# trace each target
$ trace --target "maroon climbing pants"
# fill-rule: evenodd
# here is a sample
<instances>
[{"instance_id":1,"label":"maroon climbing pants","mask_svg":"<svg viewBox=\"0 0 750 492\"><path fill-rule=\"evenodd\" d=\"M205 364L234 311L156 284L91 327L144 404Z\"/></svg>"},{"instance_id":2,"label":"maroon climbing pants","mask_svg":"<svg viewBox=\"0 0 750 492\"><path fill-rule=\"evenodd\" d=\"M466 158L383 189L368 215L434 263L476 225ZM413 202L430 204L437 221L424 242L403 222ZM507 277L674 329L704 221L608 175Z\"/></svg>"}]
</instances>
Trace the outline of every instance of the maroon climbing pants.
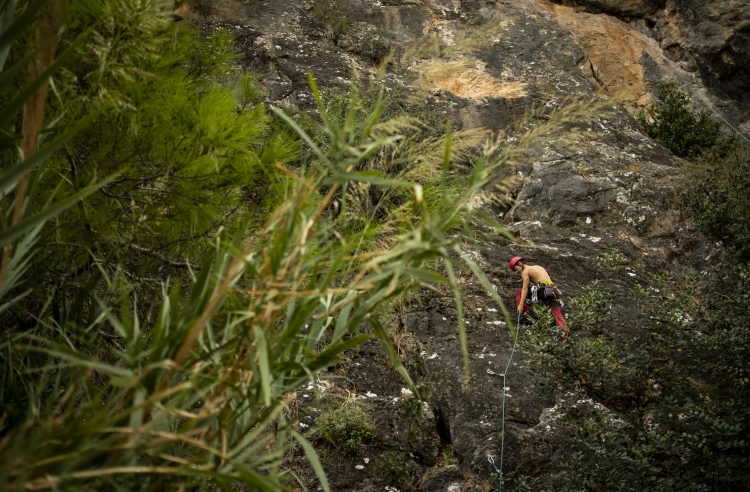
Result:
<instances>
[{"instance_id":1,"label":"maroon climbing pants","mask_svg":"<svg viewBox=\"0 0 750 492\"><path fill-rule=\"evenodd\" d=\"M555 319L555 322L557 326L564 330L566 330L568 327L567 323L563 315L562 310L560 303L555 301L545 302L543 303L547 305ZM516 307L520 301L521 297L521 289L517 289L516 294ZM529 306L528 300L524 306L523 310L524 314L528 312Z\"/></svg>"}]
</instances>

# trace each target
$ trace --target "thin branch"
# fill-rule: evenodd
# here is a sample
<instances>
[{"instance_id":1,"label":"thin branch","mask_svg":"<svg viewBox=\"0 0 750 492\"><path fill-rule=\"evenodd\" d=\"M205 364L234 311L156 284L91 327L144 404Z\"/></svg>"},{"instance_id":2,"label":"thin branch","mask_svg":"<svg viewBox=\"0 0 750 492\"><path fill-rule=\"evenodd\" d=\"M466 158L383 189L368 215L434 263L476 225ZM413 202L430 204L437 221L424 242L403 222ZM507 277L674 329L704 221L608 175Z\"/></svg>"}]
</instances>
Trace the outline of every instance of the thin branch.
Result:
<instances>
[{"instance_id":1,"label":"thin branch","mask_svg":"<svg viewBox=\"0 0 750 492\"><path fill-rule=\"evenodd\" d=\"M140 246L134 243L127 244L132 248L160 260L165 263L176 267L192 269L197 269L197 266L194 265L187 261L182 262L174 261L170 260L161 254L148 248Z\"/></svg>"},{"instance_id":2,"label":"thin branch","mask_svg":"<svg viewBox=\"0 0 750 492\"><path fill-rule=\"evenodd\" d=\"M27 76L29 82L36 80L53 62L54 56L59 39L58 33L61 31L63 23L64 0L52 0L47 11L35 31L34 36L35 45L40 48L38 56L29 64ZM26 103L24 109L22 127L22 159L28 159L37 152L39 140L44 121L44 115L49 86L49 78L43 82ZM11 227L17 225L21 221L30 179L30 173L26 173L21 179L15 192ZM0 284L3 283L11 259L13 248L13 244L8 244L3 248L2 261L0 265Z\"/></svg>"}]
</instances>

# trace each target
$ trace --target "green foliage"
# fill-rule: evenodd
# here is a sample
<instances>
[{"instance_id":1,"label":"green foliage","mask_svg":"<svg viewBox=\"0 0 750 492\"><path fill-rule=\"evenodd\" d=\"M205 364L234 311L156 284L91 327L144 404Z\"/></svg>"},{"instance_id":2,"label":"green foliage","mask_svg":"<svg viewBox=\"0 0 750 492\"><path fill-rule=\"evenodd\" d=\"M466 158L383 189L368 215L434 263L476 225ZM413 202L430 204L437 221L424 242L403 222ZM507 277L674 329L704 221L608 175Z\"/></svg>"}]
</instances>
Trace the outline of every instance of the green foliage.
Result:
<instances>
[{"instance_id":1,"label":"green foliage","mask_svg":"<svg viewBox=\"0 0 750 492\"><path fill-rule=\"evenodd\" d=\"M611 331L612 314L616 308L614 303L615 299L612 289L602 282L595 281L583 286L580 294L571 299L570 303L572 312L569 316L569 323L575 327L586 327L592 334L597 335Z\"/></svg>"},{"instance_id":2,"label":"green foliage","mask_svg":"<svg viewBox=\"0 0 750 492\"><path fill-rule=\"evenodd\" d=\"M133 107L129 99L128 86L154 76L151 67L168 65L176 60L171 52L162 50L171 43L171 17L168 10L171 3L167 0L150 0L139 2L130 2L103 0L85 0L72 3L66 11L66 31L62 41L63 45L71 45L78 36L84 35L87 42L75 46L75 55L66 63L58 82L58 101L73 119L99 109L116 108L122 110Z\"/></svg>"},{"instance_id":3,"label":"green foliage","mask_svg":"<svg viewBox=\"0 0 750 492\"><path fill-rule=\"evenodd\" d=\"M607 489L612 490L740 490L748 478L748 461L743 455L747 450L742 414L746 413L737 402L728 401L719 407L703 402L696 404L673 404L666 415L661 408L646 421L613 421L611 417L595 412L572 412L565 417L566 430L570 433L569 460L561 469L535 477L521 477L513 490L566 491Z\"/></svg>"},{"instance_id":4,"label":"green foliage","mask_svg":"<svg viewBox=\"0 0 750 492\"><path fill-rule=\"evenodd\" d=\"M599 255L593 259L593 263L599 270L612 272L623 266L628 265L628 259L621 253L613 250L613 251L606 252Z\"/></svg>"},{"instance_id":5,"label":"green foliage","mask_svg":"<svg viewBox=\"0 0 750 492\"><path fill-rule=\"evenodd\" d=\"M449 466L454 465L459 465L458 458L455 453L451 446L446 446L442 451L439 456L436 462L435 466L440 468Z\"/></svg>"},{"instance_id":6,"label":"green foliage","mask_svg":"<svg viewBox=\"0 0 750 492\"><path fill-rule=\"evenodd\" d=\"M36 244L46 223L105 185L107 180L94 184L90 181L65 195L59 186L47 194L45 202L34 209L28 207L29 185L32 173L45 166L51 156L91 123L91 118L80 121L66 131L61 131L57 121L49 125L46 135L51 141L37 149L37 144L42 138L41 130L45 97L48 78L59 70L59 64L39 62L43 71L37 72L31 56L9 57L13 44L24 41L24 33L33 25L36 9L44 8L39 1L21 5L7 1L0 4L0 54L0 79L3 83L0 93L0 130L5 136L16 135L25 137L23 147L18 149L13 138L3 139L0 150L3 165L0 180L0 245L1 249L0 280L0 315L16 309L21 299L29 295L31 291L22 282L33 264L31 261ZM32 96L36 104L31 109L23 107ZM26 71L32 80L19 80L18 76Z\"/></svg>"},{"instance_id":7,"label":"green foliage","mask_svg":"<svg viewBox=\"0 0 750 492\"><path fill-rule=\"evenodd\" d=\"M329 88L322 91L325 96L326 111L330 116L340 122L344 121L351 108L351 100L360 101L356 107L360 107L356 116L360 118L364 116L361 107L371 107L379 101L382 106L382 119L387 120L395 120L408 119L414 127L409 127L411 138L418 141L439 138L444 136L447 127L446 114L425 100L419 92L407 86L397 86L384 88L378 85L373 85L363 89L355 85L350 90L344 90L337 88Z\"/></svg>"},{"instance_id":8,"label":"green foliage","mask_svg":"<svg viewBox=\"0 0 750 492\"><path fill-rule=\"evenodd\" d=\"M704 367L708 377L721 382L721 389L739 395L746 395L750 384L750 369L746 363L750 354L750 330L747 324L747 307L750 302L750 262L737 262L731 257L719 263L715 268L715 275L721 274L721 268L727 268L728 272L723 274L720 281L716 280L709 286L713 291L698 319L703 322L700 336L696 341L696 350L705 355L711 362Z\"/></svg>"},{"instance_id":9,"label":"green foliage","mask_svg":"<svg viewBox=\"0 0 750 492\"><path fill-rule=\"evenodd\" d=\"M350 13L345 3L339 0L315 0L311 10L312 18L314 22L325 29L332 42L336 44L343 34L344 34L351 28L351 22Z\"/></svg>"},{"instance_id":10,"label":"green foliage","mask_svg":"<svg viewBox=\"0 0 750 492\"><path fill-rule=\"evenodd\" d=\"M435 416L431 412L426 411L429 407L427 401L429 401L434 393L434 389L430 382L420 382L415 385L413 394L405 395L399 404L397 409L405 428L407 438L410 443L415 443L419 440L417 433L426 425L430 425Z\"/></svg>"},{"instance_id":11,"label":"green foliage","mask_svg":"<svg viewBox=\"0 0 750 492\"><path fill-rule=\"evenodd\" d=\"M747 190L750 186L750 150L744 146L736 145L724 155L709 153L704 154L699 161L690 167L682 196L696 223L701 229L712 237L720 239L727 245L735 249L745 260L750 259L750 204L747 198Z\"/></svg>"},{"instance_id":12,"label":"green foliage","mask_svg":"<svg viewBox=\"0 0 750 492\"><path fill-rule=\"evenodd\" d=\"M66 146L65 152L56 155L38 186L44 190L54 186L60 176L66 177L61 189L74 190L98 176L118 173L118 177L101 193L76 210L61 216L46 237L44 260L35 265L37 280L49 289L69 289L88 284L98 276L92 257L120 266L133 282L148 286L158 296L159 283L170 276L186 277L221 229L235 232L245 227L259 227L268 211L281 200L283 178L271 166L295 160L299 147L292 135L267 113L257 81L251 74L241 73L232 65L235 55L232 37L220 31L203 40L197 32L183 27L153 23L151 30L114 38L112 53L135 51L130 57L112 58L99 70L82 51L57 86L62 97L50 107L68 121L80 114L98 112L97 123ZM82 17L104 14L83 9L86 4L77 5ZM104 72L87 85L76 83L92 77L88 71ZM145 300L139 308L143 313L156 307ZM160 56L136 55L140 50L147 54L158 48ZM98 16L90 22L109 25ZM63 264L54 259L62 256L69 259ZM118 10L115 20L127 15ZM107 30L99 35L115 36Z\"/></svg>"},{"instance_id":13,"label":"green foliage","mask_svg":"<svg viewBox=\"0 0 750 492\"><path fill-rule=\"evenodd\" d=\"M381 454L374 463L374 470L376 475L382 483L388 486L396 487L400 490L409 491L414 490L412 475L414 465L412 459L405 455L393 452L387 452Z\"/></svg>"},{"instance_id":14,"label":"green foliage","mask_svg":"<svg viewBox=\"0 0 750 492\"><path fill-rule=\"evenodd\" d=\"M365 445L375 438L374 426L370 417L361 407L355 404L346 404L321 414L316 421L317 433L346 455L356 455L362 452Z\"/></svg>"},{"instance_id":15,"label":"green foliage","mask_svg":"<svg viewBox=\"0 0 750 492\"><path fill-rule=\"evenodd\" d=\"M362 51L362 54L371 60L375 63L379 63L384 60L389 53L391 48L390 44L387 40L380 36L375 36L367 42Z\"/></svg>"},{"instance_id":16,"label":"green foliage","mask_svg":"<svg viewBox=\"0 0 750 492\"><path fill-rule=\"evenodd\" d=\"M184 60L184 69L187 74L196 79L222 79L234 82L238 69L236 63L239 57L232 34L218 27L207 36L199 36L189 30L180 29L180 43L174 53L178 60ZM243 90L250 87L245 79L240 83ZM253 101L258 103L259 99L257 96L259 91L255 88Z\"/></svg>"},{"instance_id":17,"label":"green foliage","mask_svg":"<svg viewBox=\"0 0 750 492\"><path fill-rule=\"evenodd\" d=\"M708 234L721 240L735 249L746 259L750 256L750 207L744 192L750 184L750 152L746 146L740 145L735 137L723 135L720 123L714 120L705 112L698 112L691 107L689 95L673 84L662 87L658 98L649 109L640 113L639 120L648 135L658 140L678 156L690 158L695 160L689 167L682 197L699 227Z\"/></svg>"},{"instance_id":18,"label":"green foliage","mask_svg":"<svg viewBox=\"0 0 750 492\"><path fill-rule=\"evenodd\" d=\"M576 338L564 346L546 331L528 332L521 340L532 366L571 391L580 392L618 412L576 408L563 417L567 439L562 443L570 458L532 476L519 474L512 479L514 490L631 490L635 487L656 490L736 490L750 479L748 425L750 421L747 360L750 355L750 338L747 323L747 306L750 301L750 272L748 265L730 257L718 259L699 276L682 276L672 272L661 274L634 289L617 282L615 277L606 279L607 291L594 284L573 300ZM628 309L612 309L613 304L625 305Z\"/></svg>"},{"instance_id":19,"label":"green foliage","mask_svg":"<svg viewBox=\"0 0 750 492\"><path fill-rule=\"evenodd\" d=\"M648 135L657 140L679 157L693 158L708 150L723 152L731 143L733 139L725 137L722 133L721 124L711 118L707 112L693 110L690 101L690 96L674 84L666 84L660 89L658 97L649 108L639 114L638 120Z\"/></svg>"},{"instance_id":20,"label":"green foliage","mask_svg":"<svg viewBox=\"0 0 750 492\"><path fill-rule=\"evenodd\" d=\"M418 183L420 192L425 198L424 204L433 214L443 214L438 208L451 202L441 198L460 197L464 192L464 181L467 171L475 160L486 159L482 145L489 135L481 130L460 131L444 134L443 116L421 105L407 104L400 93L386 96L382 88L363 91L356 87L347 92L333 91L325 105L326 116L333 122L346 128L349 133L345 138L352 138L371 124L364 109L377 105L388 125L382 127L382 131L399 133L399 137L378 152L370 154L356 166L356 170L371 175L368 179L348 186L336 196L347 232L364 231L362 248L387 247L399 231L407 230L420 221L420 209L406 206L412 199L416 190L402 186L390 186L382 179ZM331 145L331 134L313 134L327 152L340 152ZM446 159L446 149L449 149L450 163ZM305 127L312 125L312 121L307 120ZM460 222L453 225L460 228Z\"/></svg>"},{"instance_id":21,"label":"green foliage","mask_svg":"<svg viewBox=\"0 0 750 492\"><path fill-rule=\"evenodd\" d=\"M614 337L611 333L577 339L575 343L561 344L557 332L547 329L539 329L536 325L525 332L521 340L522 350L531 356L530 364L546 377L559 382L565 381L584 390L587 395L612 406L629 407L644 401L647 391L646 387L649 371L654 369L649 364L648 354L637 340L627 340L621 337ZM549 326L549 321L544 319L543 326Z\"/></svg>"}]
</instances>

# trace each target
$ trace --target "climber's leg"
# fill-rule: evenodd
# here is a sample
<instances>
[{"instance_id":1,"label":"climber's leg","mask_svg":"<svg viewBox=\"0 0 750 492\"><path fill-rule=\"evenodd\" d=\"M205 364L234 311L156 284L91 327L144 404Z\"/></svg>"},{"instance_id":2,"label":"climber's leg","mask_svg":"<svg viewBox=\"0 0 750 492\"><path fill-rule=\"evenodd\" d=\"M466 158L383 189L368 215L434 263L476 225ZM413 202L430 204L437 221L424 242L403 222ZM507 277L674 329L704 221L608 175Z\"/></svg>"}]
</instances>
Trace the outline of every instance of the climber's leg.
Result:
<instances>
[{"instance_id":1,"label":"climber's leg","mask_svg":"<svg viewBox=\"0 0 750 492\"><path fill-rule=\"evenodd\" d=\"M562 330L563 334L563 339L567 341L569 333L569 328L562 312L562 308L558 302L553 302L549 304L549 308L553 316L554 316L556 325Z\"/></svg>"}]
</instances>

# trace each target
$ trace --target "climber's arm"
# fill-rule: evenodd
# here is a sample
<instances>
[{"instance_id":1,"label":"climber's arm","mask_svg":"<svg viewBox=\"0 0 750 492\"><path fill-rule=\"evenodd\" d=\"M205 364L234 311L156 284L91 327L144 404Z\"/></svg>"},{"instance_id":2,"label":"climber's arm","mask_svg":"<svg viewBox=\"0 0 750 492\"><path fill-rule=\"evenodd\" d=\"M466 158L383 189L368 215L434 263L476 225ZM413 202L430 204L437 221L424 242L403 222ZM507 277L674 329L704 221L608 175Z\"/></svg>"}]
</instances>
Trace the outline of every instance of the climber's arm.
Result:
<instances>
[{"instance_id":1,"label":"climber's arm","mask_svg":"<svg viewBox=\"0 0 750 492\"><path fill-rule=\"evenodd\" d=\"M517 311L520 313L524 312L524 309L526 302L528 292L529 280L529 274L525 271L521 273L522 279L522 285L520 298L517 307Z\"/></svg>"}]
</instances>

